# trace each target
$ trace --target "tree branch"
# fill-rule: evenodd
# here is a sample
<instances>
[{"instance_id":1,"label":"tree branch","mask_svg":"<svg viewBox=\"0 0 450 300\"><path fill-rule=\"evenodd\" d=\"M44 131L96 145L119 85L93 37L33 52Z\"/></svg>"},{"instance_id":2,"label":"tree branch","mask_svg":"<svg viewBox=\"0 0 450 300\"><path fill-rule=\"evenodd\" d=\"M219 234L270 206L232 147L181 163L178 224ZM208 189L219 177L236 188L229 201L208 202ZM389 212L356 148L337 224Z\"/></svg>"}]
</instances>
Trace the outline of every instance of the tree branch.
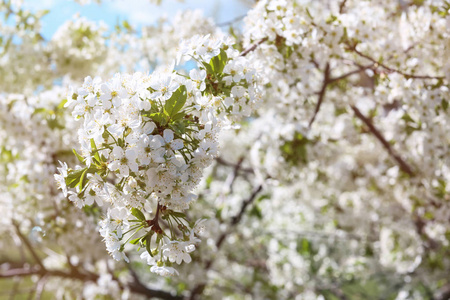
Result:
<instances>
[{"instance_id":1,"label":"tree branch","mask_svg":"<svg viewBox=\"0 0 450 300\"><path fill-rule=\"evenodd\" d=\"M241 52L240 56L245 56L249 53L255 50L257 47L268 39L269 38L265 37L254 44L242 52Z\"/></svg>"},{"instance_id":2,"label":"tree branch","mask_svg":"<svg viewBox=\"0 0 450 300\"><path fill-rule=\"evenodd\" d=\"M34 275L39 275L43 277L57 277L75 280L79 280L85 282L96 282L99 278L98 274L90 273L82 273L77 269L73 269L69 272L62 271L58 270L48 270L42 269L38 267L33 267L31 268L26 268L12 269L0 272L0 278L4 278L23 277ZM139 282L132 282L124 287L128 289L132 292L146 296L150 298L157 298L171 300L181 300L182 297L173 295L167 292L148 288Z\"/></svg>"},{"instance_id":3,"label":"tree branch","mask_svg":"<svg viewBox=\"0 0 450 300\"><path fill-rule=\"evenodd\" d=\"M340 80L344 79L352 75L359 73L364 70L369 69L375 66L375 63L372 63L372 64L364 66L361 66L357 69L344 74L334 78L330 78L329 81L329 83L333 83Z\"/></svg>"},{"instance_id":4,"label":"tree branch","mask_svg":"<svg viewBox=\"0 0 450 300\"><path fill-rule=\"evenodd\" d=\"M242 202L241 208L238 214L231 218L230 225L229 223L229 228L220 235L216 242L216 252L220 249L227 236L230 232L230 229L236 226L241 220L246 211L247 207L254 201L257 195L262 189L262 185L260 185L256 188L255 188L250 196ZM200 283L195 286L192 290L191 294L189 298L191 300L198 299L198 297L203 291L206 286L206 283ZM205 265L205 272L211 268L214 261L210 258Z\"/></svg>"},{"instance_id":5,"label":"tree branch","mask_svg":"<svg viewBox=\"0 0 450 300\"><path fill-rule=\"evenodd\" d=\"M383 136L380 132L373 124L370 119L363 115L359 109L355 106L351 106L352 109L357 117L368 127L370 131L380 142L383 146L394 159L397 163L402 171L406 173L411 176L414 176L414 173L412 169L394 150L391 145Z\"/></svg>"},{"instance_id":6,"label":"tree branch","mask_svg":"<svg viewBox=\"0 0 450 300\"><path fill-rule=\"evenodd\" d=\"M237 164L233 164L233 163L227 161L221 157L218 157L215 159L218 164L230 167L236 168L237 166ZM249 168L245 168L241 166L239 166L238 171L243 171L243 172L252 174L254 173L253 169Z\"/></svg>"},{"instance_id":7,"label":"tree branch","mask_svg":"<svg viewBox=\"0 0 450 300\"><path fill-rule=\"evenodd\" d=\"M435 79L442 80L446 77L442 76L437 76L421 75L417 75L405 73L404 72L390 67L382 63L363 53L362 53L356 49L356 46L352 46L348 44L347 44L350 50L362 57L367 59L374 63L374 67L379 66L383 68L392 73L397 73L402 75L406 77L406 78L423 79Z\"/></svg>"},{"instance_id":8,"label":"tree branch","mask_svg":"<svg viewBox=\"0 0 450 300\"><path fill-rule=\"evenodd\" d=\"M345 8L345 7L347 0L342 0L339 4L339 13L342 14L344 12Z\"/></svg>"},{"instance_id":9,"label":"tree branch","mask_svg":"<svg viewBox=\"0 0 450 300\"><path fill-rule=\"evenodd\" d=\"M246 211L247 207L254 201L257 195L262 189L262 185L260 185L255 189L254 189L251 195L245 200L243 202L241 206L241 208L238 214L231 219L230 227L233 227L237 225L241 220L243 216Z\"/></svg>"},{"instance_id":10,"label":"tree branch","mask_svg":"<svg viewBox=\"0 0 450 300\"><path fill-rule=\"evenodd\" d=\"M33 257L36 262L42 270L46 270L46 269L42 262L40 258L34 250L34 249L28 240L20 231L19 225L13 220L12 223L15 229L16 233L25 245Z\"/></svg>"},{"instance_id":11,"label":"tree branch","mask_svg":"<svg viewBox=\"0 0 450 300\"><path fill-rule=\"evenodd\" d=\"M46 283L48 278L48 276L44 276L40 278L37 283L35 293L35 300L40 300Z\"/></svg>"},{"instance_id":12,"label":"tree branch","mask_svg":"<svg viewBox=\"0 0 450 300\"><path fill-rule=\"evenodd\" d=\"M317 104L313 115L308 125L308 128L312 128L311 127L319 111L324 98L327 86L330 84L329 76L330 74L330 67L328 62L327 62L324 73L324 76L321 89L319 92L319 96Z\"/></svg>"},{"instance_id":13,"label":"tree branch","mask_svg":"<svg viewBox=\"0 0 450 300\"><path fill-rule=\"evenodd\" d=\"M229 174L226 180L225 185L226 186L228 186L228 191L231 195L233 192L233 186L239 174L239 171L241 167L241 165L244 159L244 157L240 157L236 165L235 165L233 169L233 172Z\"/></svg>"},{"instance_id":14,"label":"tree branch","mask_svg":"<svg viewBox=\"0 0 450 300\"><path fill-rule=\"evenodd\" d=\"M434 295L433 299L438 300L446 300L450 299L450 283L446 285L445 285L436 291L435 295Z\"/></svg>"},{"instance_id":15,"label":"tree branch","mask_svg":"<svg viewBox=\"0 0 450 300\"><path fill-rule=\"evenodd\" d=\"M230 25L236 22L240 21L246 17L248 15L246 14L244 15L242 15L235 18L229 21L216 24L217 27L222 27Z\"/></svg>"},{"instance_id":16,"label":"tree branch","mask_svg":"<svg viewBox=\"0 0 450 300\"><path fill-rule=\"evenodd\" d=\"M262 189L262 185L260 185L255 189L254 189L251 195L247 199L242 202L241 208L238 214L231 218L231 221L228 230L222 233L219 237L216 242L216 249L220 249L226 237L230 232L230 229L236 226L241 220L248 206L253 202L256 197L256 196ZM212 260L209 260L207 264L206 265L206 269L210 268L212 264Z\"/></svg>"}]
</instances>

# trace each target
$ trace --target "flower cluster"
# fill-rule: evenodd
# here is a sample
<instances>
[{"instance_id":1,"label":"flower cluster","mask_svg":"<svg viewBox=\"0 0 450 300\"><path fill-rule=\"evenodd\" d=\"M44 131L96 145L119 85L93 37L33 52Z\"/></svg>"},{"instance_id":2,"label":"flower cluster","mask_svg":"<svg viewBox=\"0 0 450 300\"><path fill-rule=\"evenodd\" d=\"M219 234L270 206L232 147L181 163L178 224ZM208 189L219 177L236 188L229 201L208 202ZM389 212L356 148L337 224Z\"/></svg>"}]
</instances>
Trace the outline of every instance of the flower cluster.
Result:
<instances>
[{"instance_id":1,"label":"flower cluster","mask_svg":"<svg viewBox=\"0 0 450 300\"><path fill-rule=\"evenodd\" d=\"M107 51L105 41L106 41L105 34L107 28L106 24L100 22L99 24L80 17L74 17L74 19L66 21L57 31L52 38L50 43L52 58L58 67L60 74L68 75L75 79L82 78L86 76L88 72L98 67L101 62L105 59Z\"/></svg>"},{"instance_id":2,"label":"flower cluster","mask_svg":"<svg viewBox=\"0 0 450 300\"><path fill-rule=\"evenodd\" d=\"M0 121L0 193L2 262L0 266L1 285L13 287L9 296L23 298L22 291L32 291L37 297L80 298L146 299L157 295L169 300L181 295L194 299L240 298L271 299L370 298L411 299L446 299L449 290L450 248L449 88L450 6L449 0L391 1L368 1L258 0L244 19L237 18L216 26L212 19L203 17L199 11L178 13L171 19L162 18L153 26L134 28L125 19L109 30L83 18L65 22L50 41L41 32L41 18L47 12L29 12L22 0L0 1ZM233 39L219 36L226 24ZM80 4L101 0L78 0Z\"/></svg>"},{"instance_id":3,"label":"flower cluster","mask_svg":"<svg viewBox=\"0 0 450 300\"><path fill-rule=\"evenodd\" d=\"M437 279L447 276L432 266L448 249L448 205L449 178L447 129L450 123L448 111L448 61L446 51L450 34L448 6L444 1L424 1L399 5L395 2L371 1L349 1L335 2L274 0L260 1L245 19L244 45L261 44L247 56L264 65L265 91L258 118L249 124L247 131L228 138L227 143L237 140L249 149L249 155L235 156L234 150L226 154L225 161L251 165L259 182L265 182L269 200L258 204L262 221L248 222L246 227L262 222L270 237L267 265L270 281L284 288L281 298L286 298L300 288L313 291L332 285L328 279L355 276L369 282L380 272L400 281L414 273L411 282L422 282L431 271ZM450 262L446 259L439 259L443 270ZM404 290L415 290L414 283L404 285ZM311 275L321 279L310 281ZM230 143L230 150L238 146Z\"/></svg>"},{"instance_id":4,"label":"flower cluster","mask_svg":"<svg viewBox=\"0 0 450 300\"><path fill-rule=\"evenodd\" d=\"M146 247L150 265L154 265L151 270L159 274L175 274L169 268L171 263L191 262L189 254L195 249L194 244L199 241L195 232L201 221L192 224L183 213L196 198L192 191L198 184L204 170L218 154L218 143L217 136L221 128L241 116L248 116L259 98L256 73L232 46L233 41L226 37L197 36L183 43L178 58L179 63L191 60L197 62L198 69L192 69L188 75L177 72L172 65L148 75L140 73L131 74L117 74L108 81L87 77L81 87L70 91L65 107L73 108L72 114L81 124L78 134L81 150L76 155L84 167L68 168L66 164L62 165L55 177L62 190L76 206L94 205L106 207L106 217L101 223L101 234L111 255L116 259L125 258L123 242L136 235L140 237L130 242ZM152 207L156 207L153 220L147 216L153 212ZM133 232L126 240L125 234Z\"/></svg>"}]
</instances>

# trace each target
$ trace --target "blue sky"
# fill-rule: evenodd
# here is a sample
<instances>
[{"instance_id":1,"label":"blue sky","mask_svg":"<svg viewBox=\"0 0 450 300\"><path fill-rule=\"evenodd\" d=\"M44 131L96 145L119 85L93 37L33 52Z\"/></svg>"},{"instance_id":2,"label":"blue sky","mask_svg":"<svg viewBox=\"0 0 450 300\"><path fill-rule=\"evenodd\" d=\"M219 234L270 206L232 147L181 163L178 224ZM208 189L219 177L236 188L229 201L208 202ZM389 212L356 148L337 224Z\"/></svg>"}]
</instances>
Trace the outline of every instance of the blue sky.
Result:
<instances>
[{"instance_id":1,"label":"blue sky","mask_svg":"<svg viewBox=\"0 0 450 300\"><path fill-rule=\"evenodd\" d=\"M162 0L162 5L151 4L149 0L103 0L101 5L94 3L82 6L73 1L67 0L25 0L23 5L27 8L34 11L38 9L49 9L50 13L44 17L42 21L43 25L42 30L45 39L50 39L60 25L77 13L93 21L103 21L112 29L118 20L127 20L134 26L138 26L154 24L158 18L165 15L170 19L178 10L195 9L200 9L204 11L204 15L213 17L217 23L226 22L245 14L249 8L249 1L235 0L185 0L181 2L174 0Z\"/></svg>"}]
</instances>

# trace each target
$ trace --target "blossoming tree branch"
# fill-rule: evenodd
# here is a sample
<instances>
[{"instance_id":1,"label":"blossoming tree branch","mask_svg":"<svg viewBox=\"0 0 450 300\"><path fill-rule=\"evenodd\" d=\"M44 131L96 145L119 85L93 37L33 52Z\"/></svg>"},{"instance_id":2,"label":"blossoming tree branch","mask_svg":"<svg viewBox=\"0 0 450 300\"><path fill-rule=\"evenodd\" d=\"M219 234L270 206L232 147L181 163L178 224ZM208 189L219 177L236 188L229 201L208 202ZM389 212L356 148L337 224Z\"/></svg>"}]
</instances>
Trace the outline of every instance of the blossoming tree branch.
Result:
<instances>
[{"instance_id":1,"label":"blossoming tree branch","mask_svg":"<svg viewBox=\"0 0 450 300\"><path fill-rule=\"evenodd\" d=\"M246 15L218 25L198 11L184 11L139 29L132 26L134 20L118 22L114 29L77 15L63 24L50 39L43 38L41 26L48 11L28 11L23 1L0 1L0 207L3 214L0 243L0 297L40 299L380 299L450 299L450 134L449 98L450 64L450 2L444 0L396 1L263 0L252 2Z\"/></svg>"}]
</instances>

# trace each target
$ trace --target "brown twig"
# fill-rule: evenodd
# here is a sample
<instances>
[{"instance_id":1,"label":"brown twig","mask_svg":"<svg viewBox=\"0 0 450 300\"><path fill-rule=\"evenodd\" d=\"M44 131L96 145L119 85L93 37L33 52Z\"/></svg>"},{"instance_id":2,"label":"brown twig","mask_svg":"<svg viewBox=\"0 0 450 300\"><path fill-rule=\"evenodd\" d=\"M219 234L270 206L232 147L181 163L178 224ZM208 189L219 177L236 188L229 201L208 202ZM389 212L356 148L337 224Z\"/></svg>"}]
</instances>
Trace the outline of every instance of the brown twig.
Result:
<instances>
[{"instance_id":1,"label":"brown twig","mask_svg":"<svg viewBox=\"0 0 450 300\"><path fill-rule=\"evenodd\" d=\"M243 216L246 211L247 207L255 200L256 196L262 189L262 185L260 185L255 189L254 189L251 195L247 199L242 202L241 208L238 214L232 217L229 226L228 230L223 232L219 237L216 242L216 249L220 249L226 237L230 232L230 229L234 227L239 223ZM213 261L209 260L206 264L206 270L210 268L212 265Z\"/></svg>"},{"instance_id":2,"label":"brown twig","mask_svg":"<svg viewBox=\"0 0 450 300\"><path fill-rule=\"evenodd\" d=\"M319 92L318 102L317 103L314 113L310 121L309 120L308 128L311 128L312 125L320 109L320 108L325 96L327 86L330 84L330 67L328 61L325 67L324 76L321 89Z\"/></svg>"},{"instance_id":3,"label":"brown twig","mask_svg":"<svg viewBox=\"0 0 450 300\"><path fill-rule=\"evenodd\" d=\"M225 186L228 186L228 191L230 194L233 193L233 187L236 180L239 174L239 171L241 167L241 165L244 159L244 157L241 157L233 168L233 172L229 174L225 182Z\"/></svg>"},{"instance_id":4,"label":"brown twig","mask_svg":"<svg viewBox=\"0 0 450 300\"><path fill-rule=\"evenodd\" d=\"M361 72L362 71L367 70L365 69L370 69L375 66L375 63L372 63L372 64L364 66L361 66L357 69L344 74L337 77L331 78L329 79L329 83L333 83L346 78L350 76Z\"/></svg>"},{"instance_id":5,"label":"brown twig","mask_svg":"<svg viewBox=\"0 0 450 300\"><path fill-rule=\"evenodd\" d=\"M380 142L383 146L394 159L397 163L402 171L406 173L411 176L414 176L414 173L412 169L394 150L391 145L383 136L380 132L374 125L370 119L363 115L359 109L355 106L351 106L351 107L355 114L357 118L358 118L368 127L370 131Z\"/></svg>"},{"instance_id":6,"label":"brown twig","mask_svg":"<svg viewBox=\"0 0 450 300\"><path fill-rule=\"evenodd\" d=\"M446 285L445 285L437 290L433 299L438 300L446 300L450 299L450 283Z\"/></svg>"},{"instance_id":7,"label":"brown twig","mask_svg":"<svg viewBox=\"0 0 450 300\"><path fill-rule=\"evenodd\" d=\"M230 232L230 229L236 226L241 220L246 211L247 207L254 201L257 195L262 189L262 185L260 185L254 189L252 193L248 198L243 201L240 210L238 214L231 218L229 226L227 230L222 233L216 241L216 251L220 249L227 236ZM189 299L191 300L198 299L198 297L203 291L207 283L201 283L196 285L192 291ZM204 270L207 271L212 267L214 260L210 259L206 261Z\"/></svg>"},{"instance_id":8,"label":"brown twig","mask_svg":"<svg viewBox=\"0 0 450 300\"><path fill-rule=\"evenodd\" d=\"M375 64L375 67L379 66L392 73L397 73L402 75L406 77L406 78L423 79L435 79L442 80L446 77L442 76L437 76L421 75L417 75L406 73L397 69L392 68L382 63L363 53L357 50L355 46L348 45L349 49L360 56L369 60Z\"/></svg>"},{"instance_id":9,"label":"brown twig","mask_svg":"<svg viewBox=\"0 0 450 300\"><path fill-rule=\"evenodd\" d=\"M46 269L41 260L28 240L21 232L18 224L14 221L12 223L15 229L17 235L22 241L31 254L34 259L41 269L45 271Z\"/></svg>"},{"instance_id":10,"label":"brown twig","mask_svg":"<svg viewBox=\"0 0 450 300\"><path fill-rule=\"evenodd\" d=\"M222 27L230 25L236 22L238 22L245 18L248 15L244 14L246 15L242 15L235 18L229 21L224 22L216 24L217 27Z\"/></svg>"},{"instance_id":11,"label":"brown twig","mask_svg":"<svg viewBox=\"0 0 450 300\"><path fill-rule=\"evenodd\" d=\"M231 167L236 168L237 164L232 163L227 161L221 157L218 157L215 159L217 163L222 165ZM241 171L246 173L253 174L254 173L253 169L249 168L245 168L241 166L239 166L238 171Z\"/></svg>"},{"instance_id":12,"label":"brown twig","mask_svg":"<svg viewBox=\"0 0 450 300\"><path fill-rule=\"evenodd\" d=\"M242 52L241 52L240 56L245 56L249 53L255 50L257 47L268 39L267 37L266 37L262 39L257 42L248 48L246 49Z\"/></svg>"},{"instance_id":13,"label":"brown twig","mask_svg":"<svg viewBox=\"0 0 450 300\"><path fill-rule=\"evenodd\" d=\"M339 12L341 15L344 11L347 0L342 0L339 4Z\"/></svg>"},{"instance_id":14,"label":"brown twig","mask_svg":"<svg viewBox=\"0 0 450 300\"><path fill-rule=\"evenodd\" d=\"M45 275L39 279L36 285L35 296L35 300L40 300L43 292L44 290L45 285L48 279L48 277L49 276Z\"/></svg>"},{"instance_id":15,"label":"brown twig","mask_svg":"<svg viewBox=\"0 0 450 300\"><path fill-rule=\"evenodd\" d=\"M50 277L56 277L69 279L78 280L85 282L94 282L98 280L99 276L95 274L91 273L82 273L75 269L71 270L70 272L66 272L57 270L44 270L38 267L32 267L30 268L12 269L0 272L0 278L4 278L23 277L27 276L38 275ZM132 282L124 287L134 293L140 294L150 298L156 297L157 298L171 300L182 300L183 298L179 296L175 296L167 292L148 288L139 282Z\"/></svg>"}]
</instances>

